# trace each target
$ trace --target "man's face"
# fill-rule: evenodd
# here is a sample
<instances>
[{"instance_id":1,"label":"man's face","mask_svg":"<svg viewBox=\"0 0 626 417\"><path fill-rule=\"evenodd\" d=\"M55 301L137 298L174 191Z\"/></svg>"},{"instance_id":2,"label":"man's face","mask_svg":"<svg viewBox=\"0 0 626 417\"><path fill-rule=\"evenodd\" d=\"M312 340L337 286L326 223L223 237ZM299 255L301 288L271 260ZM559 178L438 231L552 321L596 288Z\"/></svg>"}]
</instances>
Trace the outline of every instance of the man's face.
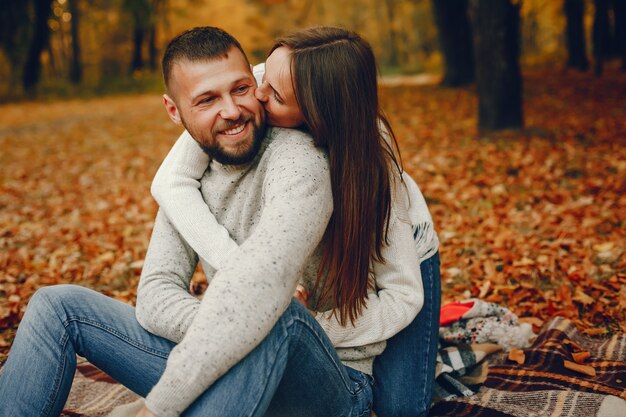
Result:
<instances>
[{"instance_id":1,"label":"man's face","mask_svg":"<svg viewBox=\"0 0 626 417\"><path fill-rule=\"evenodd\" d=\"M261 105L256 99L254 93L256 84L250 68L241 51L234 47L228 51L227 57L198 62L182 61L174 64L170 78L169 87L170 95L164 95L164 103L170 117L175 123L183 125L209 156L221 163L234 165L243 164L251 161L257 153L265 133L265 113Z\"/></svg>"}]
</instances>

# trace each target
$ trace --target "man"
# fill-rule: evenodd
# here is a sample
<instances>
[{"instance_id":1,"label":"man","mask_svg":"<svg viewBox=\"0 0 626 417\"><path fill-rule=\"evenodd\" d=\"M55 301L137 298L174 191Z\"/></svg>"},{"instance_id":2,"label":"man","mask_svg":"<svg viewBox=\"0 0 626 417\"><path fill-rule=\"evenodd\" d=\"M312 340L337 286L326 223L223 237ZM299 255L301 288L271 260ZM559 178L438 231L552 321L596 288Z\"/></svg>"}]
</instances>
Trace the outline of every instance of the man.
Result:
<instances>
[{"instance_id":1,"label":"man","mask_svg":"<svg viewBox=\"0 0 626 417\"><path fill-rule=\"evenodd\" d=\"M178 411L182 411L216 380L250 352L270 331L286 308L306 265L322 237L332 210L332 199L325 157L301 132L274 129L266 136L263 108L254 95L255 81L241 47L227 34L211 29L189 31L175 39L165 52L163 70L168 93L165 97L165 106L172 120L184 127L213 160L202 181L204 198L218 222L229 230L231 237L241 246L229 254L228 263L216 272L201 303L187 293L188 281L195 267L191 257L180 264L184 284L173 286L171 276L163 276L183 254L172 251L173 243L179 237L177 232L168 227L162 212L158 217L139 288L137 314L140 323L152 333L180 343L171 353L166 370L147 398L147 404L163 415L182 392L189 392ZM197 361L198 353L221 360ZM164 230L172 236L156 237ZM204 264L204 271L211 271L211 266ZM165 300L178 300L165 306ZM206 56L216 56L207 61Z\"/></svg>"},{"instance_id":2,"label":"man","mask_svg":"<svg viewBox=\"0 0 626 417\"><path fill-rule=\"evenodd\" d=\"M237 41L217 28L198 28L181 34L168 45L163 64L167 92L165 104L172 120L183 125L213 159L201 182L203 197L213 213L239 246L218 271L203 263L210 285L201 302L187 292L198 258L161 211L157 214L138 293L137 309L87 289L75 286L42 287L31 299L0 380L0 416L59 415L70 390L78 353L133 390L146 398L146 406L138 415L166 417L184 415L220 416L263 415L273 400L282 412L325 416L337 409L350 409L358 395L347 382L353 375L342 367L330 342L311 314L292 297L298 281L305 275L317 272L316 251L333 208L326 158L303 133L281 129L265 129L263 109L254 97L254 79L247 60ZM337 394L351 387L346 396Z\"/></svg>"}]
</instances>

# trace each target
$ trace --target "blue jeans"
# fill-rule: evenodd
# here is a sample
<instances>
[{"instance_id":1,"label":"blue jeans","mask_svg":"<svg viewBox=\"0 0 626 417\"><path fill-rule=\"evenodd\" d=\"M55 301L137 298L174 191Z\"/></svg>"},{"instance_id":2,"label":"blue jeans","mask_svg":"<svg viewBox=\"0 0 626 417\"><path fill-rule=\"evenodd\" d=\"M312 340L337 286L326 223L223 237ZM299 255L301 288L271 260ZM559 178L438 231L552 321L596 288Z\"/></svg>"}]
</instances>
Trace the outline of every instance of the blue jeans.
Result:
<instances>
[{"instance_id":1,"label":"blue jeans","mask_svg":"<svg viewBox=\"0 0 626 417\"><path fill-rule=\"evenodd\" d=\"M0 379L0 416L59 416L70 390L76 366L76 353L84 357L137 394L146 396L159 379L174 343L149 333L140 326L135 317L134 308L89 289L70 285L41 288L32 298L22 321ZM359 417L369 416L372 398L372 377L345 366L340 362L330 341L310 313L298 302L294 300L262 343L217 381L185 411L184 416L298 416L316 417L343 416Z\"/></svg>"},{"instance_id":2,"label":"blue jeans","mask_svg":"<svg viewBox=\"0 0 626 417\"><path fill-rule=\"evenodd\" d=\"M424 290L424 306L414 321L402 331L388 340L386 350L374 361L374 410L378 417L418 417L427 416L431 403L438 341L439 321L441 298L440 265L439 253L437 253L420 264Z\"/></svg>"}]
</instances>

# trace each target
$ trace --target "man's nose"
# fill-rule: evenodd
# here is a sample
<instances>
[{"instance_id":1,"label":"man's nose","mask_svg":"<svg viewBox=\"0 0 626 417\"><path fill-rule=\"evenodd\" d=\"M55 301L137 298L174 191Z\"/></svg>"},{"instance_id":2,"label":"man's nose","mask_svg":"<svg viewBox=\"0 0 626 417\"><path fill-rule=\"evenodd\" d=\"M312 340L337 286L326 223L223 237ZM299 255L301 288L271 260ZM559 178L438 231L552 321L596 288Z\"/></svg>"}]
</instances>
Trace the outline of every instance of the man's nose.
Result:
<instances>
[{"instance_id":1,"label":"man's nose","mask_svg":"<svg viewBox=\"0 0 626 417\"><path fill-rule=\"evenodd\" d=\"M267 102L269 97L267 90L268 92L267 84L268 83L264 82L255 90L255 95L256 99L262 102Z\"/></svg>"},{"instance_id":2,"label":"man's nose","mask_svg":"<svg viewBox=\"0 0 626 417\"><path fill-rule=\"evenodd\" d=\"M237 104L233 99L229 97L223 101L223 106L220 112L220 116L224 119L235 120L240 118L241 114L241 110Z\"/></svg>"}]
</instances>

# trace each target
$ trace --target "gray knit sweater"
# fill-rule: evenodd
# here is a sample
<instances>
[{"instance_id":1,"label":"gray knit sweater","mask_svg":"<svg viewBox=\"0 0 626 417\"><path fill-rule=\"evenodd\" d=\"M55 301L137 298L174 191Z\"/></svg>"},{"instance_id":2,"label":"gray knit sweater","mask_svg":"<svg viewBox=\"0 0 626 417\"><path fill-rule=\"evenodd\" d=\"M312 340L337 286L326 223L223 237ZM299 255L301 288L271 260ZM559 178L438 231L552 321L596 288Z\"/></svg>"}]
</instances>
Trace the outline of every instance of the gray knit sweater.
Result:
<instances>
[{"instance_id":1,"label":"gray knit sweater","mask_svg":"<svg viewBox=\"0 0 626 417\"><path fill-rule=\"evenodd\" d=\"M324 153L314 147L310 138L298 131L274 128L270 129L259 153L252 163L243 167L225 166L213 161L201 180L204 199L219 223L225 226L239 246L230 254L228 262L217 272L208 264L201 265L211 283L201 302L189 294L189 284L199 258L160 211L157 215L139 286L136 313L138 320L148 331L179 343L170 354L164 374L146 398L147 407L160 417L178 416L216 380L244 357L263 340L290 302L297 284L309 263L316 263L313 256L325 230L332 211L332 197L327 162Z\"/></svg>"}]
</instances>

